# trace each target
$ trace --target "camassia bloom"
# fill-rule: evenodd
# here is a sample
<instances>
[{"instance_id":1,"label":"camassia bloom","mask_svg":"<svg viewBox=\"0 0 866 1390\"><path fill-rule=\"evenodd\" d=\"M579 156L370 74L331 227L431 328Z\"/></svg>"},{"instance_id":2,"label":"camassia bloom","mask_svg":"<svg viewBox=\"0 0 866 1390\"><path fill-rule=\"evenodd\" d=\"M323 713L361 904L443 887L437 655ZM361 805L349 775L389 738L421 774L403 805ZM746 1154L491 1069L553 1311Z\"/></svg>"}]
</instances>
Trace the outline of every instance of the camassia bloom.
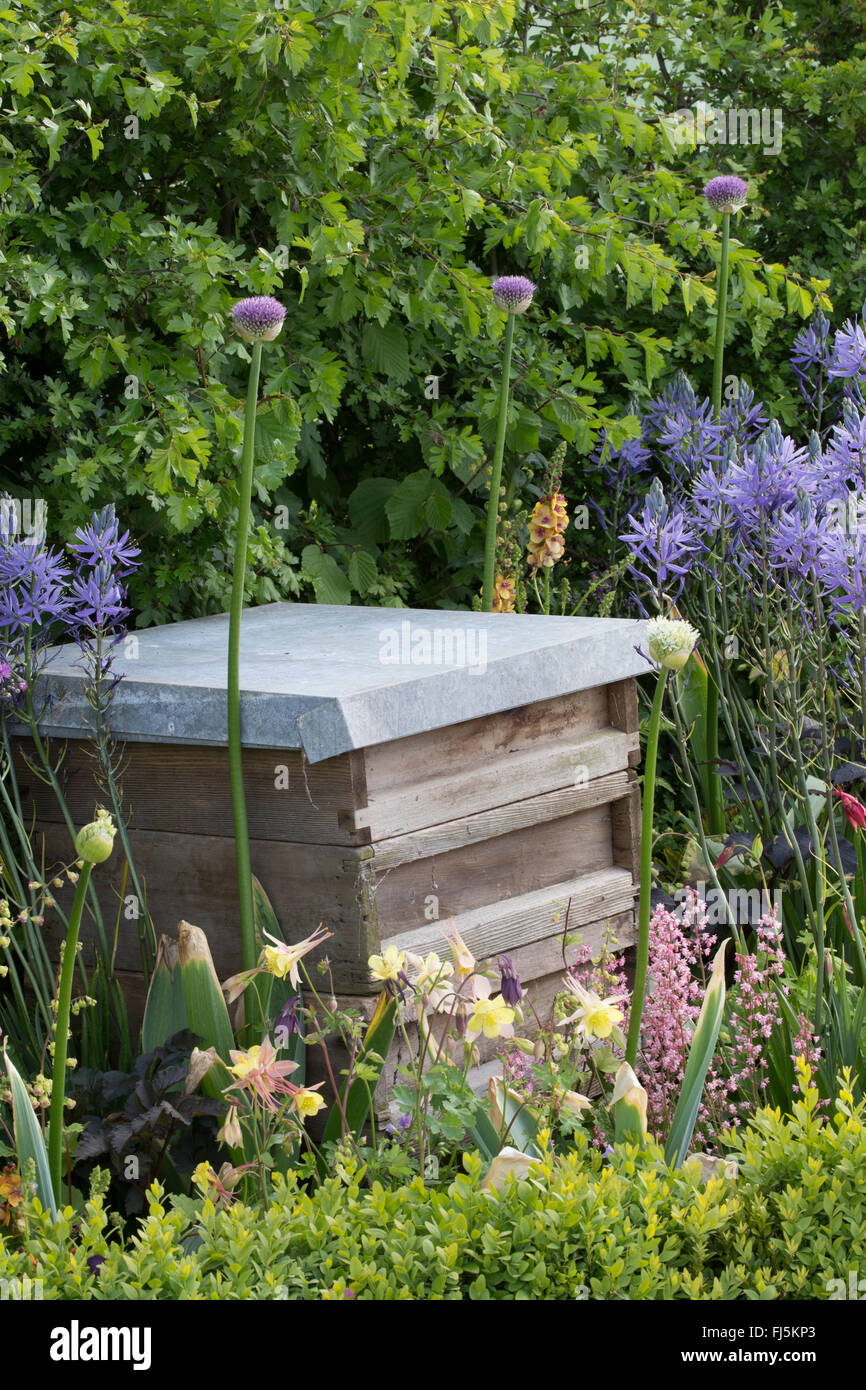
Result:
<instances>
[{"instance_id":1,"label":"camassia bloom","mask_svg":"<svg viewBox=\"0 0 866 1390\"><path fill-rule=\"evenodd\" d=\"M587 1038L607 1039L618 1024L622 1021L624 1016L616 1005L628 996L618 995L603 999L593 991L585 989L571 976L567 976L564 982L567 989L576 997L579 1006L575 1012L559 1022L558 1026L565 1026L577 1022Z\"/></svg>"},{"instance_id":2,"label":"camassia bloom","mask_svg":"<svg viewBox=\"0 0 866 1390\"><path fill-rule=\"evenodd\" d=\"M246 1050L230 1050L231 1065L228 1070L238 1079L227 1090L243 1090L258 1098L266 1109L276 1111L281 1107L277 1097L294 1095L300 1089L287 1081L287 1077L297 1069L297 1064L291 1061L277 1062L277 1053L269 1038L265 1037L260 1045L254 1045Z\"/></svg>"}]
</instances>

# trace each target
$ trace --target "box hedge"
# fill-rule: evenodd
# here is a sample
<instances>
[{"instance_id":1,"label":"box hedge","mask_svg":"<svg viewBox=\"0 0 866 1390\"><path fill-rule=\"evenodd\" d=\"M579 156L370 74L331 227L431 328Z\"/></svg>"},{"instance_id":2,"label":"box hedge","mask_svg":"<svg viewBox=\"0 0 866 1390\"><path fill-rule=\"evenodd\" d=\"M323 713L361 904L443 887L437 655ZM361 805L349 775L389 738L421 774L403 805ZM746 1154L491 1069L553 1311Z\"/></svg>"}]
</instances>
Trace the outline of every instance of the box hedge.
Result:
<instances>
[{"instance_id":1,"label":"box hedge","mask_svg":"<svg viewBox=\"0 0 866 1390\"><path fill-rule=\"evenodd\" d=\"M703 1180L696 1161L670 1171L653 1144L642 1152L622 1145L606 1160L579 1135L573 1153L542 1162L535 1174L497 1193L482 1187L483 1167L478 1155L467 1156L464 1173L440 1190L419 1180L399 1187L361 1186L350 1164L310 1196L289 1175L266 1210L241 1204L218 1209L208 1200L187 1198L167 1207L154 1186L149 1214L127 1240L112 1237L111 1217L98 1197L77 1215L69 1208L55 1227L34 1203L23 1239L4 1238L0 1247L0 1279L41 1279L45 1299L329 1299L633 1299L827 1299L837 1280L866 1265L866 1134L862 1107L843 1089L831 1118L820 1115L817 1093L809 1086L789 1117L764 1109L726 1143L739 1164L739 1177Z\"/></svg>"}]
</instances>

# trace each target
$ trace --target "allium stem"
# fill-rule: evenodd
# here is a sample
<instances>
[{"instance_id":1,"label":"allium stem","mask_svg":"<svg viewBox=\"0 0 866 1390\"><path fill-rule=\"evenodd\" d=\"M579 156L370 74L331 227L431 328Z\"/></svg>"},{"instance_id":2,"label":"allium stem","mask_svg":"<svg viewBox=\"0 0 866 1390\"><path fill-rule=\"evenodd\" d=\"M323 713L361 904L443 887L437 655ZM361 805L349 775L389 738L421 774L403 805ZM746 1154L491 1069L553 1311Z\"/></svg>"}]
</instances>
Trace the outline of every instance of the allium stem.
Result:
<instances>
[{"instance_id":1,"label":"allium stem","mask_svg":"<svg viewBox=\"0 0 866 1390\"><path fill-rule=\"evenodd\" d=\"M495 448L487 509L487 516L482 596L482 612L492 612L495 577L495 559L499 506L499 499L504 451L515 318L514 313L508 313L506 322L503 369Z\"/></svg>"},{"instance_id":2,"label":"allium stem","mask_svg":"<svg viewBox=\"0 0 866 1390\"><path fill-rule=\"evenodd\" d=\"M724 347L728 278L730 213L726 212L722 214L722 235L721 256L717 289L717 315L714 362L712 401L715 419L721 420L721 400L724 360Z\"/></svg>"},{"instance_id":3,"label":"allium stem","mask_svg":"<svg viewBox=\"0 0 866 1390\"><path fill-rule=\"evenodd\" d=\"M256 342L252 349L245 417L229 630L227 694L228 710L228 740L231 792L235 837L243 970L255 968L257 956L255 941L252 881L248 828L243 778L239 686L240 640L252 489L257 402L262 350L262 342Z\"/></svg>"},{"instance_id":4,"label":"allium stem","mask_svg":"<svg viewBox=\"0 0 866 1390\"><path fill-rule=\"evenodd\" d=\"M651 909L652 863L654 800L657 756L663 701L669 670L664 666L659 670L651 713L647 743L642 795L641 862L638 941L636 965L626 1049L626 1061L635 1069L644 999L646 989L649 953L649 928Z\"/></svg>"},{"instance_id":5,"label":"allium stem","mask_svg":"<svg viewBox=\"0 0 866 1390\"><path fill-rule=\"evenodd\" d=\"M711 837L724 834L725 825L721 779L716 772L719 755L719 694L714 672L710 670L707 688L706 719L707 802L708 826ZM722 242L717 295L717 312L712 397L714 416L717 422L721 419L721 409L728 274L730 213L724 212L722 216Z\"/></svg>"},{"instance_id":6,"label":"allium stem","mask_svg":"<svg viewBox=\"0 0 866 1390\"><path fill-rule=\"evenodd\" d=\"M62 1154L64 1125L63 1121L66 1083L68 1034L72 991L80 923L93 864L85 860L81 868L71 911L63 954L57 1004L48 1143L49 1168L56 1202L61 1205Z\"/></svg>"}]
</instances>

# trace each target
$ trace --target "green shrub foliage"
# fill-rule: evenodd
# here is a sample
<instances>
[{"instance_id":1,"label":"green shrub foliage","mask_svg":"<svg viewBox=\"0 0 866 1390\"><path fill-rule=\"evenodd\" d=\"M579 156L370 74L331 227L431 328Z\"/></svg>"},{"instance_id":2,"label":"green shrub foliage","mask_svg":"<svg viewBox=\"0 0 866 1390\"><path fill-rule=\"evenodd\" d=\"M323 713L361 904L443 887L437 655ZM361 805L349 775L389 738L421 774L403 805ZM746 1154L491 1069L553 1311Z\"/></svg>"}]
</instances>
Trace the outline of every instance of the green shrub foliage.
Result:
<instances>
[{"instance_id":1,"label":"green shrub foliage","mask_svg":"<svg viewBox=\"0 0 866 1390\"><path fill-rule=\"evenodd\" d=\"M575 503L598 487L584 465L604 429L614 443L637 427L627 401L677 364L706 371L711 348L718 228L699 191L721 160L716 148L679 143L666 117L688 100L736 94L747 52L754 68L787 66L786 22L769 6L759 24L697 4L641 16L641 6L423 0L198 3L180 0L160 9L129 0L59 9L45 0L12 0L0 17L0 257L0 325L0 488L49 501L49 532L63 540L99 506L112 501L145 548L132 594L138 625L226 609L247 350L226 328L232 300L250 293L277 293L290 309L281 339L266 354L258 433L248 599L465 606L478 588L485 461L492 444L503 317L490 303L490 276L516 270L536 277L541 289L519 336L509 434L509 469L565 438L577 471L566 483ZM806 315L823 296L813 254L803 258L803 275L786 271L775 246L757 250L761 185L734 235L729 326L738 371L760 377L762 349L781 315ZM723 152L739 170L766 163L759 147ZM798 73L822 72L820 51L801 49ZM730 71L716 62L720 42Z\"/></svg>"},{"instance_id":2,"label":"green shrub foliage","mask_svg":"<svg viewBox=\"0 0 866 1390\"><path fill-rule=\"evenodd\" d=\"M741 1168L737 1178L703 1180L694 1159L678 1171L666 1168L659 1148L617 1147L609 1163L580 1135L567 1159L543 1162L530 1178L507 1184L501 1195L482 1188L483 1168L477 1154L466 1158L466 1172L445 1188L361 1186L351 1165L311 1195L300 1192L292 1174L281 1181L277 1198L264 1211L239 1204L217 1210L211 1202L180 1197L171 1206L152 1188L150 1213L126 1242L111 1237L109 1218L99 1197L77 1216L68 1208L57 1225L30 1211L27 1234L16 1248L8 1237L0 1246L0 1278L42 1278L44 1298L281 1299L363 1298L374 1299L827 1299L852 1270L866 1274L866 1203L861 1182L866 1156L865 1108L843 1090L831 1119L821 1117L817 1091L809 1084L789 1117L765 1108L728 1143ZM87 1262L94 1254L106 1259L94 1274Z\"/></svg>"}]
</instances>

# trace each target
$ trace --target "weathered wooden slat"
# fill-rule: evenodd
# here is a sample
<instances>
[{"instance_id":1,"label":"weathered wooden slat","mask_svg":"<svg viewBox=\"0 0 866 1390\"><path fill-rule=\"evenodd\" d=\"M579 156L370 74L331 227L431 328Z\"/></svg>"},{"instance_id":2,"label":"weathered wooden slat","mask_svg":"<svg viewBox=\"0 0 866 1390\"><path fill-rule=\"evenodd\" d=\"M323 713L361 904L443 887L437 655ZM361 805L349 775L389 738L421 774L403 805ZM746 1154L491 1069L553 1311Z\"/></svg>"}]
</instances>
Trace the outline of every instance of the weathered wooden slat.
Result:
<instances>
[{"instance_id":1,"label":"weathered wooden slat","mask_svg":"<svg viewBox=\"0 0 866 1390\"><path fill-rule=\"evenodd\" d=\"M465 772L468 768L484 766L494 761L507 761L524 752L548 748L561 743L570 744L587 734L607 728L610 722L606 687L596 687L568 695L534 703L405 738L375 745L364 750L367 783L370 800L394 790L427 779L432 772L442 777Z\"/></svg>"},{"instance_id":2,"label":"weathered wooden slat","mask_svg":"<svg viewBox=\"0 0 866 1390\"><path fill-rule=\"evenodd\" d=\"M420 829L511 802L591 781L627 767L629 754L637 745L638 734L609 730L541 750L531 750L461 772L427 777L426 781L407 784L399 793L370 797L369 804L346 817L346 823L356 830L369 827L374 841Z\"/></svg>"},{"instance_id":3,"label":"weathered wooden slat","mask_svg":"<svg viewBox=\"0 0 866 1390\"><path fill-rule=\"evenodd\" d=\"M609 717L611 725L625 732L636 732L639 728L639 713L637 693L637 682L633 679L613 683L608 687ZM629 752L629 766L637 766L640 761L640 749L638 745Z\"/></svg>"},{"instance_id":4,"label":"weathered wooden slat","mask_svg":"<svg viewBox=\"0 0 866 1390\"><path fill-rule=\"evenodd\" d=\"M563 932L568 911L568 930L573 931L592 922L608 920L633 910L635 887L630 872L615 867L559 883L548 888L462 914L448 921L435 923L391 936L387 944L422 955L443 949L443 933L455 927L472 953L480 959L502 952L510 953L520 947Z\"/></svg>"},{"instance_id":5,"label":"weathered wooden slat","mask_svg":"<svg viewBox=\"0 0 866 1390\"><path fill-rule=\"evenodd\" d=\"M640 877L641 801L636 772L630 768L629 775L631 782L628 794L611 805L613 861L617 866L627 869L638 883Z\"/></svg>"},{"instance_id":6,"label":"weathered wooden slat","mask_svg":"<svg viewBox=\"0 0 866 1390\"><path fill-rule=\"evenodd\" d=\"M354 830L338 823L338 812L348 804L363 804L366 799L363 757L355 752L310 765L298 750L244 749L244 772L250 835L255 839L341 845L369 844L369 830ZM121 782L135 829L234 837L227 749L219 747L128 743L123 750ZM93 779L94 761L84 740L69 740L61 772L70 811L77 824L87 823L104 799ZM39 822L58 823L63 819L53 792L30 771L21 755L15 762L26 813L36 812ZM33 757L30 740L18 739L20 750Z\"/></svg>"},{"instance_id":7,"label":"weathered wooden slat","mask_svg":"<svg viewBox=\"0 0 866 1390\"><path fill-rule=\"evenodd\" d=\"M381 941L431 920L441 920L541 889L581 874L590 874L613 866L611 808L602 804L553 821L529 825L505 835L461 846L444 853L395 867L376 877L374 892ZM367 876L377 873L375 857L366 864Z\"/></svg>"},{"instance_id":8,"label":"weathered wooden slat","mask_svg":"<svg viewBox=\"0 0 866 1390\"><path fill-rule=\"evenodd\" d=\"M558 819L592 807L608 803L630 794L629 774L625 768L582 785L565 788L462 817L406 834L394 836L375 842L371 868L377 872L446 852L464 845L507 834L525 827Z\"/></svg>"},{"instance_id":9,"label":"weathered wooden slat","mask_svg":"<svg viewBox=\"0 0 866 1390\"><path fill-rule=\"evenodd\" d=\"M306 937L321 923L335 934L314 960L326 954L332 963L335 987L349 991L368 992L367 957L379 948L371 902L365 902L366 886L360 871L369 850L268 841L251 842L252 868L267 891L288 942ZM157 933L173 934L181 917L205 930L220 979L235 972L241 965L235 856L231 842L221 837L133 830L130 834L131 847ZM135 970L140 964L137 922L124 914L133 909L126 884L126 905L119 906L123 855L116 852L92 877L111 933L120 907L121 915L116 964L120 970ZM71 860L65 826L43 826L47 863ZM46 930L56 955L60 949L56 918L46 917ZM56 894L67 910L72 897L68 888ZM91 921L82 936L92 942L95 932Z\"/></svg>"}]
</instances>

